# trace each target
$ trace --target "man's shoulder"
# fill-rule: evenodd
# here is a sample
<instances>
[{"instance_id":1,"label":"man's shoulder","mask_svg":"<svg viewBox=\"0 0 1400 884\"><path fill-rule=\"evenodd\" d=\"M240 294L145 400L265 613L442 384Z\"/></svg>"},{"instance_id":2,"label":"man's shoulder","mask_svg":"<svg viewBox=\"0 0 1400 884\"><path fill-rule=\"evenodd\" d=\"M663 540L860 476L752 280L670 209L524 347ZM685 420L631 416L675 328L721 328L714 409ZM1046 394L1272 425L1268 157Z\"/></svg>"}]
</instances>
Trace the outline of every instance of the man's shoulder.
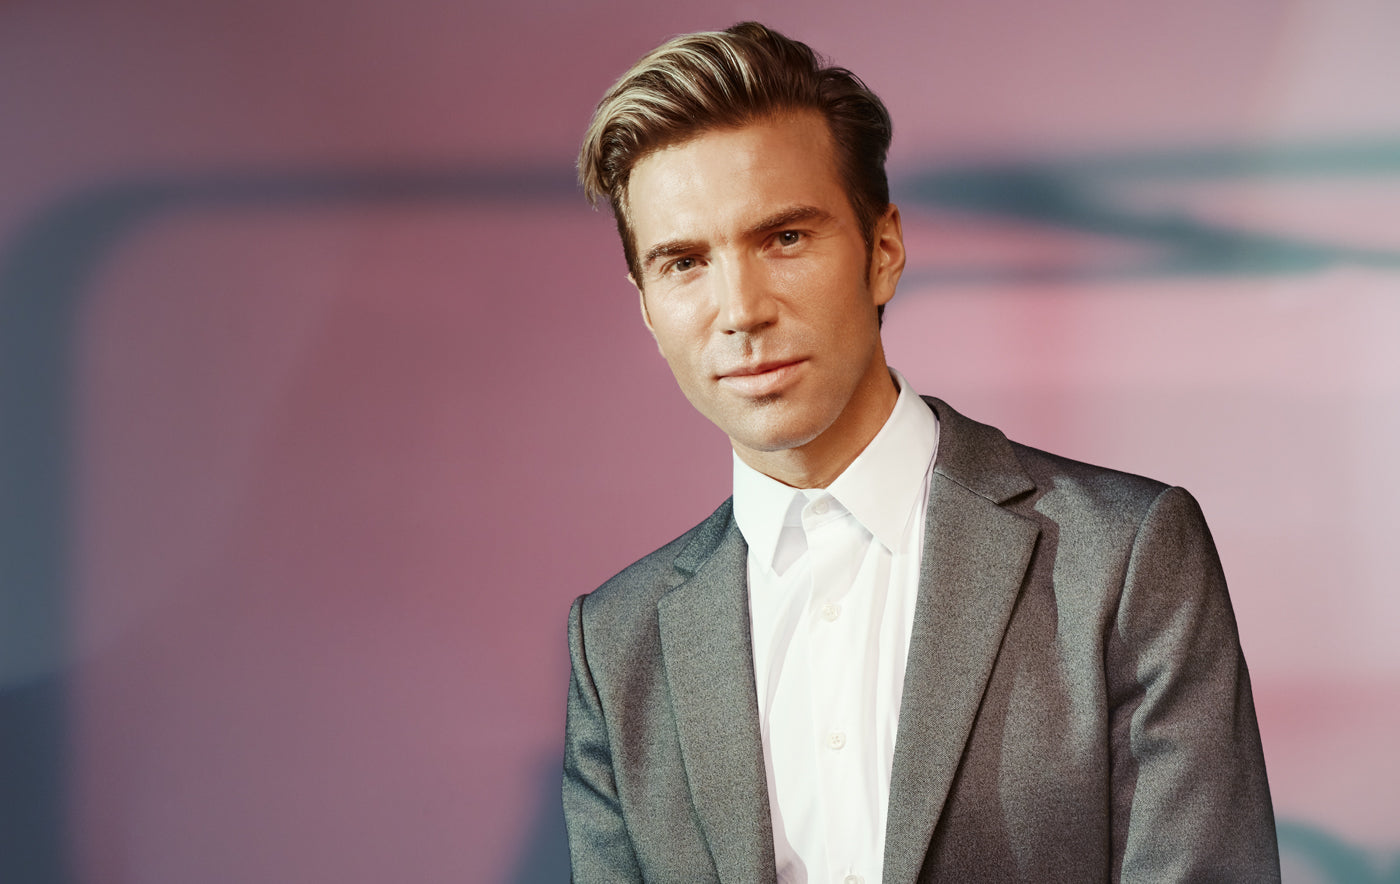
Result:
<instances>
[{"instance_id":1,"label":"man's shoulder","mask_svg":"<svg viewBox=\"0 0 1400 884\"><path fill-rule=\"evenodd\" d=\"M1141 518L1172 485L1149 477L1071 458L1009 439L1001 430L960 414L939 399L928 401L939 417L943 432L951 461L946 473L991 497L999 489L1006 505L1013 509L1033 509L1041 513L1056 512L1064 516L1072 512L1133 521Z\"/></svg>"},{"instance_id":2,"label":"man's shoulder","mask_svg":"<svg viewBox=\"0 0 1400 884\"><path fill-rule=\"evenodd\" d=\"M1138 507L1147 506L1171 486L1166 482L1142 475L1074 459L1013 441L1011 445L1018 459L1038 487L1065 497L1107 505Z\"/></svg>"},{"instance_id":3,"label":"man's shoulder","mask_svg":"<svg viewBox=\"0 0 1400 884\"><path fill-rule=\"evenodd\" d=\"M1149 523L1195 537L1209 537L1209 530L1199 504L1187 489L1145 476L1067 458L1018 443L1011 443L1019 459L1037 487L1035 493L1010 504L1009 508L1041 524L1042 530L1051 525L1064 549L1125 555L1137 545Z\"/></svg>"}]
</instances>

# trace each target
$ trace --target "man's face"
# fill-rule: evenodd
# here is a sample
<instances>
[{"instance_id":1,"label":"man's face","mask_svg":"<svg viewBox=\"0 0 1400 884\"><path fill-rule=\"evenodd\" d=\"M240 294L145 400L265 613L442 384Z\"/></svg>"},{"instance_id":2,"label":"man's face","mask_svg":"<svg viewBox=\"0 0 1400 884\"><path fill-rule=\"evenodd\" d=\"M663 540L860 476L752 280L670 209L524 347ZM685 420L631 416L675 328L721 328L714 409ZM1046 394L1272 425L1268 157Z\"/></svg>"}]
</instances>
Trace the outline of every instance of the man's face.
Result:
<instances>
[{"instance_id":1,"label":"man's face","mask_svg":"<svg viewBox=\"0 0 1400 884\"><path fill-rule=\"evenodd\" d=\"M897 211L893 206L877 223L872 250L867 248L839 176L829 130L821 116L805 111L733 129L715 130L646 156L632 169L626 194L641 274L638 284L645 319L682 390L693 405L730 437L739 455L754 466L768 453L804 448L812 454L856 446L844 460L848 463L881 427L894 400L879 335L876 307L890 300L905 260Z\"/></svg>"}]
</instances>

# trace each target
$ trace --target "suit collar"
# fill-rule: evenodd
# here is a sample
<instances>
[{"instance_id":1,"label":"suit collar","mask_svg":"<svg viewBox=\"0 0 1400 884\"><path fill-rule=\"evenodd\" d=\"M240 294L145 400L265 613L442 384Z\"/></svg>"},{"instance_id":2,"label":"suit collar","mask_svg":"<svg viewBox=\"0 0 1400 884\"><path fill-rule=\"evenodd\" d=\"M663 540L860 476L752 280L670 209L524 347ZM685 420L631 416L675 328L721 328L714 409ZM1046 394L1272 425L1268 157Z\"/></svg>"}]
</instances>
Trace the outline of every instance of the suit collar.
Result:
<instances>
[{"instance_id":1,"label":"suit collar","mask_svg":"<svg viewBox=\"0 0 1400 884\"><path fill-rule=\"evenodd\" d=\"M726 502L699 530L676 560L676 568L687 578L658 602L658 618L666 678L672 695L681 753L696 813L721 881L731 884L777 879L754 675L746 577L747 548Z\"/></svg>"},{"instance_id":2,"label":"suit collar","mask_svg":"<svg viewBox=\"0 0 1400 884\"><path fill-rule=\"evenodd\" d=\"M673 562L674 567L682 579L687 579L695 574L709 559L723 543L730 539L727 535L734 526L733 513L733 498L724 501L710 516L693 530L690 540L682 549Z\"/></svg>"},{"instance_id":3,"label":"suit collar","mask_svg":"<svg viewBox=\"0 0 1400 884\"><path fill-rule=\"evenodd\" d=\"M940 400L927 400L940 419L940 445L930 489L920 583L900 711L887 820L884 879L889 884L914 882L923 864L968 739L1039 533L1035 523L1002 507L1002 503L1035 489L1002 432L963 417Z\"/></svg>"},{"instance_id":4,"label":"suit collar","mask_svg":"<svg viewBox=\"0 0 1400 884\"><path fill-rule=\"evenodd\" d=\"M1025 472L1004 433L994 427L966 418L940 399L930 397L921 397L937 415L942 428L934 471L992 503L1001 504L1035 489L1035 483Z\"/></svg>"}]
</instances>

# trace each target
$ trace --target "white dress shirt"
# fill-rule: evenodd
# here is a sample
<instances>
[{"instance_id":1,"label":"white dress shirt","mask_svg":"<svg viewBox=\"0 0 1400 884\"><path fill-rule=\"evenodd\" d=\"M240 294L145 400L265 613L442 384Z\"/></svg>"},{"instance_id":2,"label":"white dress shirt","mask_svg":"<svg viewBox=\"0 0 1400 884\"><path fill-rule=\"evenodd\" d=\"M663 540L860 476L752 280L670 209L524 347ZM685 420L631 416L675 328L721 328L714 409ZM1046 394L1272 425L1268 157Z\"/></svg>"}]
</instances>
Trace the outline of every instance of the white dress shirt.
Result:
<instances>
[{"instance_id":1,"label":"white dress shirt","mask_svg":"<svg viewBox=\"0 0 1400 884\"><path fill-rule=\"evenodd\" d=\"M734 457L734 515L748 546L749 594L758 703L779 880L783 884L880 884L893 753L918 584L929 483L938 440L938 419L898 373L891 372L901 389L889 419L861 454L825 489L793 489L749 467Z\"/></svg>"}]
</instances>

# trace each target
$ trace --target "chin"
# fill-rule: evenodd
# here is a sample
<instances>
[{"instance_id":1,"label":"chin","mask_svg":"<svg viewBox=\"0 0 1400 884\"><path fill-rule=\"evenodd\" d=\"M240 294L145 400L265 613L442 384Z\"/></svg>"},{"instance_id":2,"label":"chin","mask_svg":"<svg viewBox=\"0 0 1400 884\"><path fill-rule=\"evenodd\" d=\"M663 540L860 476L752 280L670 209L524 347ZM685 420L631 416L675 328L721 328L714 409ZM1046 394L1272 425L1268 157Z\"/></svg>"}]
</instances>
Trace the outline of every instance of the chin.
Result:
<instances>
[{"instance_id":1,"label":"chin","mask_svg":"<svg viewBox=\"0 0 1400 884\"><path fill-rule=\"evenodd\" d=\"M775 452L799 448L811 442L820 435L824 427L815 427L807 425L792 425L752 427L728 434L733 441L751 450L763 452Z\"/></svg>"},{"instance_id":2,"label":"chin","mask_svg":"<svg viewBox=\"0 0 1400 884\"><path fill-rule=\"evenodd\" d=\"M794 396L778 395L739 403L729 402L707 403L718 407L701 411L736 444L752 451L769 453L799 448L819 437L834 423L839 411L829 415L811 407L812 403L798 401Z\"/></svg>"}]
</instances>

